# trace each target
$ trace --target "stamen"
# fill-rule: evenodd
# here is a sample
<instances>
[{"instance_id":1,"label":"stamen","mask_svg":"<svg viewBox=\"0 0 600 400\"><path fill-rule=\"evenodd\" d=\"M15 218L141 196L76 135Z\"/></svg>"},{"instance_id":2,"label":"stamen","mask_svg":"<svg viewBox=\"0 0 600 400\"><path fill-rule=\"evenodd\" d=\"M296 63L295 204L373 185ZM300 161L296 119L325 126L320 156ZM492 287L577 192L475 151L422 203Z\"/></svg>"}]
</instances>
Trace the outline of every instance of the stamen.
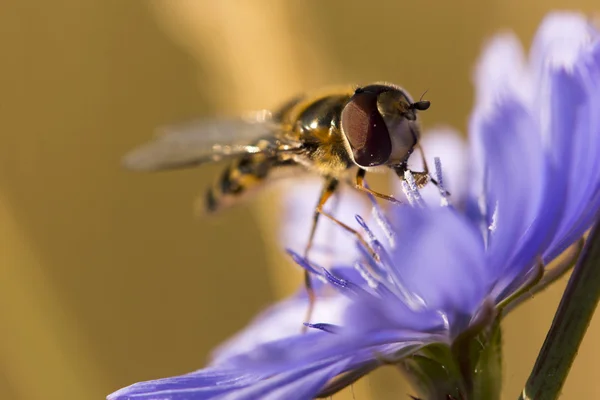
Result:
<instances>
[{"instance_id":1,"label":"stamen","mask_svg":"<svg viewBox=\"0 0 600 400\"><path fill-rule=\"evenodd\" d=\"M391 284L394 284L385 268L389 266L391 260L385 248L375 236L361 217L357 215L355 218L367 235L368 244L370 245L372 250L376 253L380 261L379 262L365 252L369 249L365 249L359 241L359 248L370 262L371 269L378 275L379 280L387 279Z\"/></svg>"},{"instance_id":2,"label":"stamen","mask_svg":"<svg viewBox=\"0 0 600 400\"><path fill-rule=\"evenodd\" d=\"M427 308L427 305L424 299L416 294L412 292L409 292L405 290L410 296L410 300L404 303L413 311L418 311L423 310Z\"/></svg>"},{"instance_id":3,"label":"stamen","mask_svg":"<svg viewBox=\"0 0 600 400\"><path fill-rule=\"evenodd\" d=\"M318 271L312 267L312 266L308 261L307 259L301 256L297 253L291 249L287 249L287 253L291 256L294 262L304 269L311 273L316 275L320 275Z\"/></svg>"},{"instance_id":4,"label":"stamen","mask_svg":"<svg viewBox=\"0 0 600 400\"><path fill-rule=\"evenodd\" d=\"M442 171L441 159L439 157L435 157L434 159L435 173L439 188L442 189L444 186L444 181Z\"/></svg>"},{"instance_id":5,"label":"stamen","mask_svg":"<svg viewBox=\"0 0 600 400\"><path fill-rule=\"evenodd\" d=\"M379 260L377 260L370 254L368 249L364 245L363 243L357 241L356 243L359 251L363 257L367 261L370 268L371 275L375 277L381 283L387 282L390 284L395 285L394 280L388 272L391 268L390 266L391 260L385 249L382 248L378 255L379 255Z\"/></svg>"},{"instance_id":6,"label":"stamen","mask_svg":"<svg viewBox=\"0 0 600 400\"><path fill-rule=\"evenodd\" d=\"M426 206L416 184L414 177L410 171L406 170L404 174L404 179L402 183L403 190L408 199L411 205L422 208Z\"/></svg>"},{"instance_id":7,"label":"stamen","mask_svg":"<svg viewBox=\"0 0 600 400\"><path fill-rule=\"evenodd\" d=\"M375 290L379 287L379 282L368 272L366 268L358 262L354 264L354 268L358 271L360 275L366 282L369 287Z\"/></svg>"},{"instance_id":8,"label":"stamen","mask_svg":"<svg viewBox=\"0 0 600 400\"><path fill-rule=\"evenodd\" d=\"M395 242L395 234L393 230L389 221L385 216L380 206L377 202L374 196L369 193L368 196L369 199L372 204L372 215L379 226L382 230L391 247L394 248L396 243ZM364 184L366 188L369 188L366 182Z\"/></svg>"},{"instance_id":9,"label":"stamen","mask_svg":"<svg viewBox=\"0 0 600 400\"><path fill-rule=\"evenodd\" d=\"M363 218L359 215L355 215L355 218L358 223L365 232L367 234L368 242L371 245L377 241L376 237L368 227L366 223Z\"/></svg>"},{"instance_id":10,"label":"stamen","mask_svg":"<svg viewBox=\"0 0 600 400\"><path fill-rule=\"evenodd\" d=\"M443 177L441 160L438 156L434 158L435 172L436 178L438 185L437 185L440 193L441 199L440 205L443 207L449 206L448 195L448 191L445 189Z\"/></svg>"},{"instance_id":11,"label":"stamen","mask_svg":"<svg viewBox=\"0 0 600 400\"><path fill-rule=\"evenodd\" d=\"M383 232L391 248L395 248L396 246L395 233L392 229L388 219L384 216L379 207L372 207L372 214L376 222Z\"/></svg>"},{"instance_id":12,"label":"stamen","mask_svg":"<svg viewBox=\"0 0 600 400\"><path fill-rule=\"evenodd\" d=\"M292 257L293 261L297 264L302 268L308 271L312 276L317 278L323 283L327 284L328 280L324 277L322 273L321 273L311 265L307 259L301 256L297 253L290 249L287 249L287 253Z\"/></svg>"},{"instance_id":13,"label":"stamen","mask_svg":"<svg viewBox=\"0 0 600 400\"><path fill-rule=\"evenodd\" d=\"M309 328L320 330L326 332L336 334L334 333L338 333L342 330L339 326L331 324L323 323L314 323L316 324L308 323L304 323L304 327L305 326Z\"/></svg>"},{"instance_id":14,"label":"stamen","mask_svg":"<svg viewBox=\"0 0 600 400\"><path fill-rule=\"evenodd\" d=\"M492 216L492 219L488 229L490 232L494 232L497 228L498 215L498 211L499 207L498 202L496 202Z\"/></svg>"},{"instance_id":15,"label":"stamen","mask_svg":"<svg viewBox=\"0 0 600 400\"><path fill-rule=\"evenodd\" d=\"M402 189L409 202L409 203L411 206L415 206L415 201L413 197L413 193L412 193L408 184L406 181L401 181Z\"/></svg>"},{"instance_id":16,"label":"stamen","mask_svg":"<svg viewBox=\"0 0 600 400\"><path fill-rule=\"evenodd\" d=\"M341 278L339 278L330 273L326 268L322 268L324 275L328 282L338 288L345 292L349 291L355 293L363 290L352 282L346 280Z\"/></svg>"},{"instance_id":17,"label":"stamen","mask_svg":"<svg viewBox=\"0 0 600 400\"><path fill-rule=\"evenodd\" d=\"M440 310L436 312L438 313L438 314L442 319L444 328L446 331L450 331L450 325L448 317L446 313Z\"/></svg>"},{"instance_id":18,"label":"stamen","mask_svg":"<svg viewBox=\"0 0 600 400\"><path fill-rule=\"evenodd\" d=\"M412 310L417 311L422 310L426 304L422 298L408 290L404 284L396 266L394 266L393 262L387 251L383 248L381 249L380 258L380 266L368 253L368 251L361 242L357 242L358 247L361 252L368 259L373 270L383 271L382 275L388 279L379 279L377 282L404 303ZM374 289L382 290L382 287L373 287L368 285Z\"/></svg>"}]
</instances>

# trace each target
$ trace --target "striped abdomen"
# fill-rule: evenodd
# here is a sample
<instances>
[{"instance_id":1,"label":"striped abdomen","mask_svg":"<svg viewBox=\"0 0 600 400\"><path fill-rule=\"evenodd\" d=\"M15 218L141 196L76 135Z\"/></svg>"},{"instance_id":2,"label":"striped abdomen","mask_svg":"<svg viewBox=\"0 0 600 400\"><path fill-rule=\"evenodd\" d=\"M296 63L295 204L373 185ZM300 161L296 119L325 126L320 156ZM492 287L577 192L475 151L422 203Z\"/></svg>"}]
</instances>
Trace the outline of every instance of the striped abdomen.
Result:
<instances>
[{"instance_id":1,"label":"striped abdomen","mask_svg":"<svg viewBox=\"0 0 600 400\"><path fill-rule=\"evenodd\" d=\"M226 167L213 186L207 190L205 200L205 209L207 213L211 213L231 205L240 200L242 196L257 188L263 184L273 168L288 165L294 165L289 161L281 161L275 158L259 154L247 155L233 161Z\"/></svg>"}]
</instances>

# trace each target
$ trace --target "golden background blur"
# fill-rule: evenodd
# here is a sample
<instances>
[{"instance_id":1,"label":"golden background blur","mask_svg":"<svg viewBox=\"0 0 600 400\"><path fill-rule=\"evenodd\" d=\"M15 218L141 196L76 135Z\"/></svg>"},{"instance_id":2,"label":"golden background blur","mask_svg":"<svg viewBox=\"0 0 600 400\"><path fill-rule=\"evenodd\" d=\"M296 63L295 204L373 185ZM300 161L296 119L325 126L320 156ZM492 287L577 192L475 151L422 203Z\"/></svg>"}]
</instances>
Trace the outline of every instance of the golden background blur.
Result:
<instances>
[{"instance_id":1,"label":"golden background blur","mask_svg":"<svg viewBox=\"0 0 600 400\"><path fill-rule=\"evenodd\" d=\"M485 39L500 29L513 28L527 44L544 14L550 9L568 7L593 13L593 0L558 1L538 0L337 1L73 0L4 0L0 14L0 127L0 400L99 399L132 382L184 373L202 367L211 348L236 331L266 305L292 291L299 282L299 272L288 264L275 239L278 217L269 212L277 200L272 191L263 193L256 200L209 220L193 218L191 203L221 167L154 175L134 174L120 169L119 159L127 150L149 138L155 126L200 115L227 114L273 106L298 91L329 84L386 80L401 84L415 95L426 89L433 106L425 118L425 127L447 122L464 131L473 100L470 73ZM505 399L517 398L542 343L565 281L515 311L505 322ZM594 366L600 354L600 345L591 339L599 336L600 318L595 319L564 390L564 399L600 398L600 386ZM354 386L356 400L402 398L408 390L393 370L381 370ZM334 395L334 399L351 399L351 393Z\"/></svg>"}]
</instances>

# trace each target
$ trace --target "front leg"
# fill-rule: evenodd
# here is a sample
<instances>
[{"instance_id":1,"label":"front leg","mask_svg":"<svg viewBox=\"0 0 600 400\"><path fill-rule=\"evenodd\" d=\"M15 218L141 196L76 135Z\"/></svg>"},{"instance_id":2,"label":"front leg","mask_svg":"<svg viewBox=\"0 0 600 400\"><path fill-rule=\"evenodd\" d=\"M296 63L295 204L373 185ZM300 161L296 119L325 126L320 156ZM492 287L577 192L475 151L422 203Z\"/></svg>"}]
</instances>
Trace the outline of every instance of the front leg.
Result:
<instances>
[{"instance_id":1,"label":"front leg","mask_svg":"<svg viewBox=\"0 0 600 400\"><path fill-rule=\"evenodd\" d=\"M365 186L365 177L367 172L365 169L359 168L356 175L354 187L359 190L370 194L376 197L389 201L393 203L400 204L401 202L393 197L388 195L382 194L378 192L374 191L369 188Z\"/></svg>"},{"instance_id":2,"label":"front leg","mask_svg":"<svg viewBox=\"0 0 600 400\"><path fill-rule=\"evenodd\" d=\"M397 166L393 168L394 171L400 179L405 180L405 171L410 171L410 172L414 178L416 184L419 189L423 188L430 180L435 184L437 184L436 180L431 179L428 172L419 172L413 171L407 168L405 162L403 165Z\"/></svg>"},{"instance_id":3,"label":"front leg","mask_svg":"<svg viewBox=\"0 0 600 400\"><path fill-rule=\"evenodd\" d=\"M420 143L417 143L415 146L419 151L422 161L422 171L418 172L409 170L413 176L415 180L416 186L420 189L427 185L430 180L437 185L436 181L430 177L428 163L427 163L424 151ZM397 175L403 179L404 179L404 174L408 169L405 161L398 170L397 168L396 171Z\"/></svg>"},{"instance_id":4,"label":"front leg","mask_svg":"<svg viewBox=\"0 0 600 400\"><path fill-rule=\"evenodd\" d=\"M404 175L407 170L409 170L414 177L416 185L420 189L424 187L429 182L433 183L436 186L441 189L438 181L429 175L429 170L428 163L427 163L424 151L420 143L417 143L415 147L419 150L422 160L422 165L423 171L418 172L414 171L408 169L406 162L402 163L400 166L393 168L397 175L402 179L404 179ZM445 195L450 195L447 191L444 190Z\"/></svg>"}]
</instances>

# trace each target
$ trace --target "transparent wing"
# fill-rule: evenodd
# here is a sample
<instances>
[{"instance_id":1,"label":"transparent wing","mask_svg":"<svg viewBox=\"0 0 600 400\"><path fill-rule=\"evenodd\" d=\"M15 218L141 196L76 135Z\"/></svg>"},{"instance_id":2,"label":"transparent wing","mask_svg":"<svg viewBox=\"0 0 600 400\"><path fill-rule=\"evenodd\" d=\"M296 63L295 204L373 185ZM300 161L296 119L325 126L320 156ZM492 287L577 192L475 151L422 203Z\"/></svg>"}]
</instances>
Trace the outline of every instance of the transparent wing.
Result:
<instances>
[{"instance_id":1,"label":"transparent wing","mask_svg":"<svg viewBox=\"0 0 600 400\"><path fill-rule=\"evenodd\" d=\"M268 111L260 111L242 117L210 120L201 120L185 124L160 128L155 139L135 149L126 155L123 160L124 167L134 170L143 170L148 171L190 167L242 154L268 152L290 149L297 145L293 143L282 143L280 136L281 126L273 121Z\"/></svg>"}]
</instances>

